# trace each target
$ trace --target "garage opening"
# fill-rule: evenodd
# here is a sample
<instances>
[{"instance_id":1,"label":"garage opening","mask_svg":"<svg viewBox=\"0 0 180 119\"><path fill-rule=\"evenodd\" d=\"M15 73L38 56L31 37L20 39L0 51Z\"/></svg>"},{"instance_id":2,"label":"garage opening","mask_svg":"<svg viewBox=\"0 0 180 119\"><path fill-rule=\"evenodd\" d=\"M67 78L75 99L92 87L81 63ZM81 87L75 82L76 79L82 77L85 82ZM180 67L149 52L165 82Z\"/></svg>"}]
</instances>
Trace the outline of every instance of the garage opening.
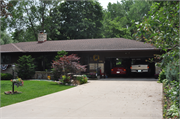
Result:
<instances>
[{"instance_id":1,"label":"garage opening","mask_svg":"<svg viewBox=\"0 0 180 119\"><path fill-rule=\"evenodd\" d=\"M104 67L105 75L108 77L137 77L141 76L146 77L153 77L155 73L155 64L154 62L150 62L146 60L149 58L121 58L115 57L117 58L106 58L105 60Z\"/></svg>"}]
</instances>

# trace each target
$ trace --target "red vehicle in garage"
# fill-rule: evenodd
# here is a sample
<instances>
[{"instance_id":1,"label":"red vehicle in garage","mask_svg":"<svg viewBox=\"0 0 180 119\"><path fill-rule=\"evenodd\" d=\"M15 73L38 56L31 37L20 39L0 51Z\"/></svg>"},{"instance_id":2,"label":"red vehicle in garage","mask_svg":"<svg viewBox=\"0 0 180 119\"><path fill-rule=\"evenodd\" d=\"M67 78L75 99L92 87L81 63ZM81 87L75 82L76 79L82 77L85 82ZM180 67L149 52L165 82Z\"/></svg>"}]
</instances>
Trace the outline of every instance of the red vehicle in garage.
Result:
<instances>
[{"instance_id":1,"label":"red vehicle in garage","mask_svg":"<svg viewBox=\"0 0 180 119\"><path fill-rule=\"evenodd\" d=\"M115 67L111 69L111 75L113 75L124 74L125 76L126 72L126 68L122 67Z\"/></svg>"},{"instance_id":2,"label":"red vehicle in garage","mask_svg":"<svg viewBox=\"0 0 180 119\"><path fill-rule=\"evenodd\" d=\"M126 75L127 73L127 68L125 59L121 59L117 58L114 60L113 59L111 71L111 75Z\"/></svg>"}]
</instances>

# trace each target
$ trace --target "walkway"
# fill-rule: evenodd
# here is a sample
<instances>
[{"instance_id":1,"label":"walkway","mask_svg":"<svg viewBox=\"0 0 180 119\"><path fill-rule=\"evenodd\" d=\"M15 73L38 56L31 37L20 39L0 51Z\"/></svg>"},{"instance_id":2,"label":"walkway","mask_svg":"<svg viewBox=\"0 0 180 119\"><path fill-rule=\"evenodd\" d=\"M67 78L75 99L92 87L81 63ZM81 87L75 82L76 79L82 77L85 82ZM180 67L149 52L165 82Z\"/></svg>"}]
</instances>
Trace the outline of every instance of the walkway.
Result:
<instances>
[{"instance_id":1,"label":"walkway","mask_svg":"<svg viewBox=\"0 0 180 119\"><path fill-rule=\"evenodd\" d=\"M41 97L26 101L7 106L0 108L1 113L0 115L1 119L162 119L162 84L157 83L154 79L147 81L143 81L146 79L127 79L125 80L114 79L98 80L93 80L89 81L89 83L79 86L63 91L55 93Z\"/></svg>"}]
</instances>

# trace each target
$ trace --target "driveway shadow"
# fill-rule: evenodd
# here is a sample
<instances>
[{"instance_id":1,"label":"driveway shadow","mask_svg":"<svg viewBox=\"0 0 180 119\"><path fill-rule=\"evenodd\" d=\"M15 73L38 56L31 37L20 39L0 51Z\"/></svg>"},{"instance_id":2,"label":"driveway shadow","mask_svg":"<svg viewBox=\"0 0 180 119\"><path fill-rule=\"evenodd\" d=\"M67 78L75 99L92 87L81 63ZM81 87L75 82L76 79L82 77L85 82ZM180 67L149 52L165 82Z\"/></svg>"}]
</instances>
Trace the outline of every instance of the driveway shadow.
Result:
<instances>
[{"instance_id":1,"label":"driveway shadow","mask_svg":"<svg viewBox=\"0 0 180 119\"><path fill-rule=\"evenodd\" d=\"M158 81L158 79L150 78L107 78L103 79L103 78L96 81Z\"/></svg>"}]
</instances>

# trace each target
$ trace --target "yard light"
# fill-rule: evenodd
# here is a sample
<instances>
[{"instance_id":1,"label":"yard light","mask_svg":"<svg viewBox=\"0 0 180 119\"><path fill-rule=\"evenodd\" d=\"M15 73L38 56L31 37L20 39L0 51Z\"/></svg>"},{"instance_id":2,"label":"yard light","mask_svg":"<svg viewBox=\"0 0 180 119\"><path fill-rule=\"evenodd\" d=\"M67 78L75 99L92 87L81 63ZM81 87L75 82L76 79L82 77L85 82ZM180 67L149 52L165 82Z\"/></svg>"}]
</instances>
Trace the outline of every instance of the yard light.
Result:
<instances>
[{"instance_id":1,"label":"yard light","mask_svg":"<svg viewBox=\"0 0 180 119\"><path fill-rule=\"evenodd\" d=\"M15 69L15 65L12 65L13 74L13 78L15 78L14 73Z\"/></svg>"},{"instance_id":2,"label":"yard light","mask_svg":"<svg viewBox=\"0 0 180 119\"><path fill-rule=\"evenodd\" d=\"M15 67L14 63L12 66L13 74L13 79L15 79L14 73ZM12 93L14 93L14 82L12 80Z\"/></svg>"}]
</instances>

